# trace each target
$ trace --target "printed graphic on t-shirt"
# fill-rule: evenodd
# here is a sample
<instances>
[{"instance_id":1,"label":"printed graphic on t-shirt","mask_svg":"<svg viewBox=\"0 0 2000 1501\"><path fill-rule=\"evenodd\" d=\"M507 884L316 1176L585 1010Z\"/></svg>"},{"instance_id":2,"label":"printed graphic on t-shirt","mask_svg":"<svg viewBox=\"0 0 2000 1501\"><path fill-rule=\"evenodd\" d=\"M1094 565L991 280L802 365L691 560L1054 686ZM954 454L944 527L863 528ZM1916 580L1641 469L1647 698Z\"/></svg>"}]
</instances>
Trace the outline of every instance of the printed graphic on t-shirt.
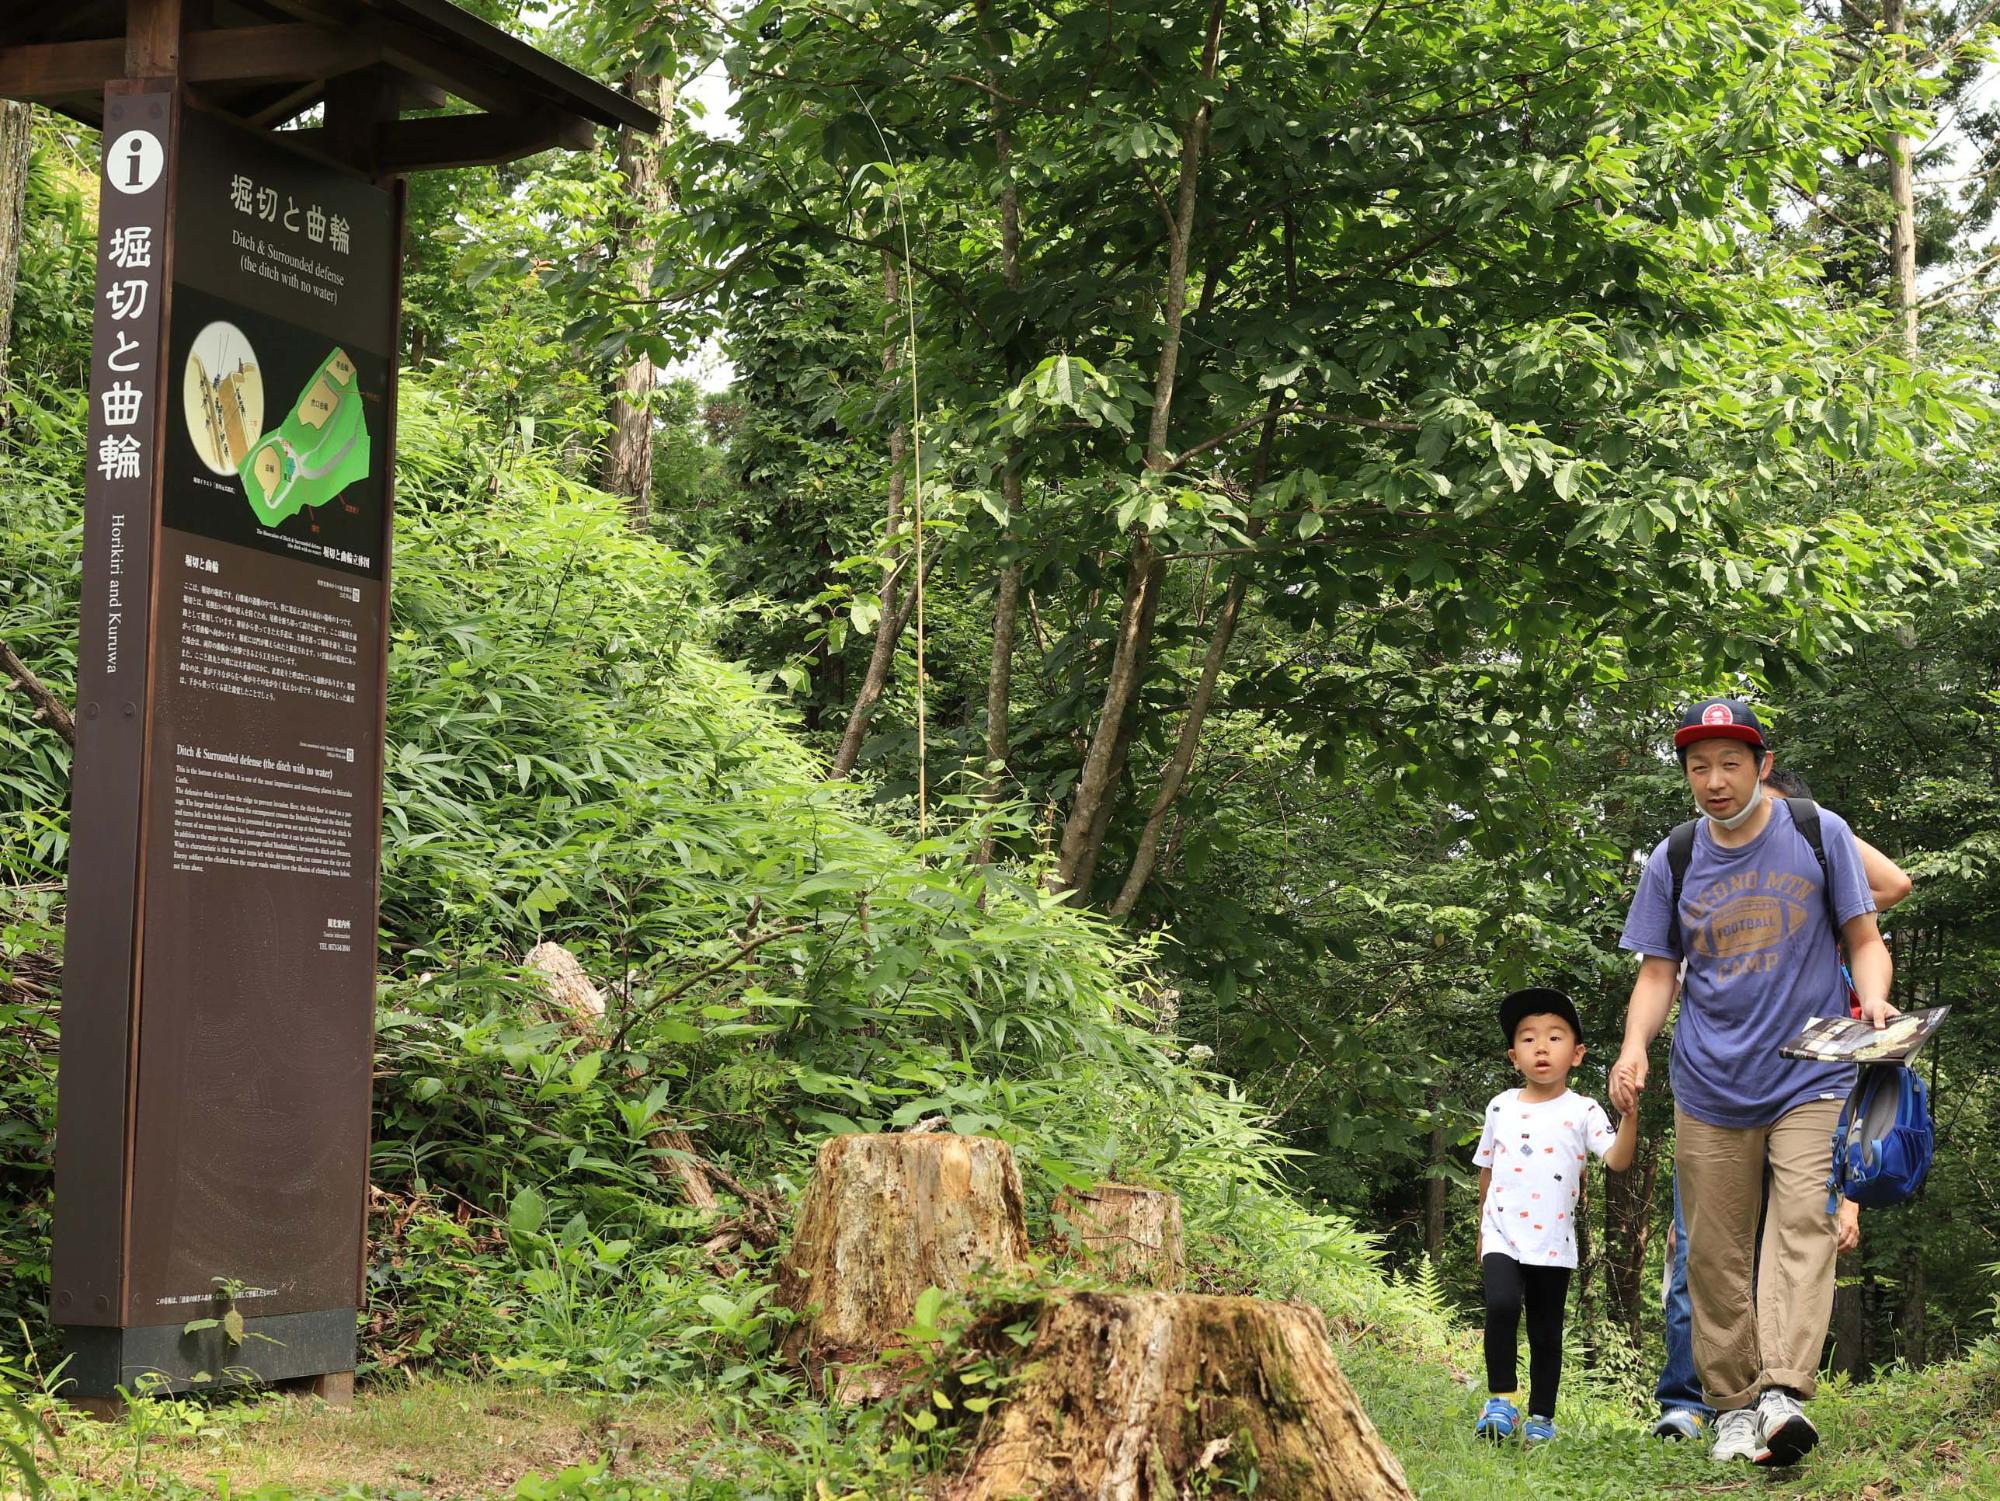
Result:
<instances>
[{"instance_id":1,"label":"printed graphic on t-shirt","mask_svg":"<svg viewBox=\"0 0 2000 1501\"><path fill-rule=\"evenodd\" d=\"M1590 1153L1603 1157L1616 1138L1602 1107L1595 1101L1568 1091L1550 1101L1526 1102L1518 1089L1496 1096L1489 1104L1474 1164L1493 1171L1481 1223L1481 1255L1500 1252L1526 1265L1575 1267L1577 1260L1574 1215Z\"/></svg>"},{"instance_id":2,"label":"printed graphic on t-shirt","mask_svg":"<svg viewBox=\"0 0 2000 1501\"><path fill-rule=\"evenodd\" d=\"M1701 891L1683 891L1682 912L1691 950L1704 958L1717 960L1717 978L1730 978L1738 974L1767 972L1778 960L1782 942L1806 926L1820 901L1818 884L1785 869L1751 870L1714 882Z\"/></svg>"},{"instance_id":3,"label":"printed graphic on t-shirt","mask_svg":"<svg viewBox=\"0 0 2000 1501\"><path fill-rule=\"evenodd\" d=\"M1619 945L1651 957L1686 958L1687 965L1672 1043L1671 1080L1676 1107L1697 1120L1734 1129L1768 1124L1802 1103L1828 1095L1844 1097L1854 1078L1849 1066L1778 1056L1813 1018L1846 1016L1848 1005L1837 940L1840 925L1874 906L1852 832L1835 811L1819 808L1824 871L1784 800L1774 800L1766 829L1744 846L1721 846L1705 823L1698 829L1675 913L1666 839L1657 844L1645 864Z\"/></svg>"}]
</instances>

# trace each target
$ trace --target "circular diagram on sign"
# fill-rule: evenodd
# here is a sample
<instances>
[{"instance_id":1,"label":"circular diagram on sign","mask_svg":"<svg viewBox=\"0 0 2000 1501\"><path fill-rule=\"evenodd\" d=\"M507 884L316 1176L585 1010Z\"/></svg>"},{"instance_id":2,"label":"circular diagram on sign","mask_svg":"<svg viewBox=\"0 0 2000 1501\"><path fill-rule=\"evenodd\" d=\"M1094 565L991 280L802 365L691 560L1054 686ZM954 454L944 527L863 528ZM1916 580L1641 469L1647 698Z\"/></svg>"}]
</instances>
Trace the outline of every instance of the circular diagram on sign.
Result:
<instances>
[{"instance_id":1,"label":"circular diagram on sign","mask_svg":"<svg viewBox=\"0 0 2000 1501\"><path fill-rule=\"evenodd\" d=\"M233 476L263 433L264 392L255 350L240 329L227 321L215 321L204 327L193 342L184 372L184 409L190 440L203 463L217 475Z\"/></svg>"}]
</instances>

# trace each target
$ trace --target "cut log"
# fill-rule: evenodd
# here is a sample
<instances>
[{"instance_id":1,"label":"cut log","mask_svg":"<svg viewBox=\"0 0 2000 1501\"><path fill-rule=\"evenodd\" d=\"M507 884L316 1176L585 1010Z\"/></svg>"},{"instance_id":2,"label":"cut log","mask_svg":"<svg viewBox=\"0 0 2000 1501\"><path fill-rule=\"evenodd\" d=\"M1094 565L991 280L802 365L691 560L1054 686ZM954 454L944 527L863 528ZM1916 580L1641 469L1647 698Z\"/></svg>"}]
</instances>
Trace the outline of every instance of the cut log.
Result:
<instances>
[{"instance_id":1,"label":"cut log","mask_svg":"<svg viewBox=\"0 0 2000 1501\"><path fill-rule=\"evenodd\" d=\"M1178 1288L1184 1269L1182 1216L1179 1197L1169 1192L1106 1181L1085 1192L1060 1194L1053 1205L1056 1232L1070 1252L1100 1274L1120 1282L1168 1290Z\"/></svg>"},{"instance_id":2,"label":"cut log","mask_svg":"<svg viewBox=\"0 0 2000 1501\"><path fill-rule=\"evenodd\" d=\"M590 980L580 961L562 945L552 942L543 942L530 951L524 962L541 976L551 1017L571 1030L586 1035L596 1033L604 1017L606 1005L602 994Z\"/></svg>"},{"instance_id":3,"label":"cut log","mask_svg":"<svg viewBox=\"0 0 2000 1501\"><path fill-rule=\"evenodd\" d=\"M550 1017L601 1048L604 1043L602 1024L606 1010L605 1000L576 956L560 944L544 941L527 954L526 965L541 976ZM705 1216L716 1212L720 1204L688 1133L677 1130L650 1133L647 1144L656 1151L656 1170L678 1182L687 1204Z\"/></svg>"},{"instance_id":4,"label":"cut log","mask_svg":"<svg viewBox=\"0 0 2000 1501\"><path fill-rule=\"evenodd\" d=\"M982 1270L1000 1272L1020 1266L1029 1254L1019 1173L1009 1146L992 1138L939 1134L836 1135L822 1143L790 1246L779 1265L779 1302L803 1315L786 1340L786 1353L811 1368L869 1360L899 1340L925 1287L965 1291Z\"/></svg>"},{"instance_id":5,"label":"cut log","mask_svg":"<svg viewBox=\"0 0 2000 1501\"><path fill-rule=\"evenodd\" d=\"M692 1140L685 1131L656 1131L647 1136L648 1145L659 1155L655 1158L658 1171L672 1175L679 1184L688 1205L706 1216L719 1210L719 1201L704 1169L705 1164L695 1151Z\"/></svg>"},{"instance_id":6,"label":"cut log","mask_svg":"<svg viewBox=\"0 0 2000 1501\"><path fill-rule=\"evenodd\" d=\"M1024 1496L1088 1498L1092 1501L1158 1501L1247 1487L1253 1468L1257 1495L1318 1501L1408 1501L1412 1494L1399 1464L1381 1440L1337 1367L1322 1317L1311 1307L1248 1298L1149 1293L1132 1295L1077 1294L1046 1306L1023 1362L1024 1378L994 1418L958 1481L944 1493L949 1501L995 1501Z\"/></svg>"}]
</instances>

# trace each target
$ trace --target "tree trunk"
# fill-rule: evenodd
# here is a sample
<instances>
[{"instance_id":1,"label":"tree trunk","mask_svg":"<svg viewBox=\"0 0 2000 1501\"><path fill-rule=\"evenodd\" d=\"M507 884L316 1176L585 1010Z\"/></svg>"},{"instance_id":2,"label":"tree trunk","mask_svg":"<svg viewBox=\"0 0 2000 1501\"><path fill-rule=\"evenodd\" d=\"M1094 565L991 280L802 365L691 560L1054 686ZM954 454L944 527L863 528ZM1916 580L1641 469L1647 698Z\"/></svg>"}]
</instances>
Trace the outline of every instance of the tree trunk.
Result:
<instances>
[{"instance_id":1,"label":"tree trunk","mask_svg":"<svg viewBox=\"0 0 2000 1501\"><path fill-rule=\"evenodd\" d=\"M1865 1310L1861 1286L1854 1284L1836 1286L1832 1319L1834 1346L1833 1366L1836 1371L1844 1373L1857 1382L1865 1381L1868 1376L1863 1337Z\"/></svg>"},{"instance_id":2,"label":"tree trunk","mask_svg":"<svg viewBox=\"0 0 2000 1501\"><path fill-rule=\"evenodd\" d=\"M962 1475L943 1494L951 1501L993 1501L1022 1496L1119 1501L1167 1501L1184 1496L1244 1493L1319 1501L1404 1501L1412 1495L1399 1464L1380 1439L1332 1356L1327 1327L1316 1308L1247 1298L1151 1293L1131 1296L1077 1294L1045 1307L1012 1397L988 1424Z\"/></svg>"},{"instance_id":3,"label":"tree trunk","mask_svg":"<svg viewBox=\"0 0 2000 1501\"><path fill-rule=\"evenodd\" d=\"M13 101L0 101L0 395L6 391L12 316L18 278L27 180L32 153L33 106Z\"/></svg>"},{"instance_id":4,"label":"tree trunk","mask_svg":"<svg viewBox=\"0 0 2000 1501\"><path fill-rule=\"evenodd\" d=\"M1905 1257L1902 1300L1897 1322L1900 1350L1904 1363L1913 1370L1928 1363L1927 1336L1927 1283L1920 1246L1913 1243Z\"/></svg>"},{"instance_id":5,"label":"tree trunk","mask_svg":"<svg viewBox=\"0 0 2000 1501\"><path fill-rule=\"evenodd\" d=\"M1184 1246L1181 1204L1177 1194L1106 1181L1085 1192L1062 1192L1053 1205L1059 1238L1071 1253L1112 1281L1169 1290L1178 1288L1184 1272Z\"/></svg>"},{"instance_id":6,"label":"tree trunk","mask_svg":"<svg viewBox=\"0 0 2000 1501\"><path fill-rule=\"evenodd\" d=\"M1433 1269L1440 1269L1446 1231L1445 1215L1448 1181L1444 1174L1448 1142L1447 1121L1442 1105L1441 1093L1434 1092L1429 1104L1435 1118L1428 1142L1429 1175L1424 1186L1424 1242L1425 1254Z\"/></svg>"},{"instance_id":7,"label":"tree trunk","mask_svg":"<svg viewBox=\"0 0 2000 1501\"><path fill-rule=\"evenodd\" d=\"M650 525L654 445L650 399L656 372L650 357L642 355L622 371L615 388L610 411L611 431L601 475L602 488L625 498L629 525L643 533ZM625 246L632 291L638 298L650 297L655 251L649 222L668 205L668 194L661 168L668 127L664 125L659 136L650 136L628 128L620 132L617 162L629 196L629 207L618 216L618 233L629 242ZM661 75L634 72L627 75L628 92L634 101L668 119L672 107Z\"/></svg>"},{"instance_id":8,"label":"tree trunk","mask_svg":"<svg viewBox=\"0 0 2000 1501\"><path fill-rule=\"evenodd\" d=\"M1088 878L1081 873L1094 864L1117 787L1112 768L1117 747L1128 735L1126 721L1136 698L1165 569L1143 524L1136 527L1125 595L1102 705L1059 846L1055 883L1076 901L1083 901ZM1163 311L1163 333L1157 366L1144 466L1153 473L1163 472L1171 461L1167 446L1187 292L1187 277L1200 161L1206 147L1211 105L1204 101L1184 129L1176 201L1168 226L1168 263ZM1208 18L1201 76L1212 81L1218 64L1225 0L1215 0Z\"/></svg>"},{"instance_id":9,"label":"tree trunk","mask_svg":"<svg viewBox=\"0 0 2000 1501\"><path fill-rule=\"evenodd\" d=\"M951 1292L966 1290L981 1270L1006 1271L1022 1265L1029 1255L1020 1178L1010 1148L996 1139L942 1134L837 1135L824 1141L798 1216L793 1239L778 1267L778 1302L804 1315L786 1338L786 1353L811 1368L868 1360L898 1342L922 1290L933 1286ZM843 1385L846 1392L866 1394L867 1386Z\"/></svg>"},{"instance_id":10,"label":"tree trunk","mask_svg":"<svg viewBox=\"0 0 2000 1501\"><path fill-rule=\"evenodd\" d=\"M1155 868L1159 844L1169 817L1191 773L1201 733L1233 635L1247 588L1249 563L1245 559L1232 574L1212 632L1201 673L1185 713L1176 747L1161 778L1161 784L1140 837L1129 874L1110 911L1122 917L1130 913ZM1252 496L1266 481L1277 428L1279 393L1274 391L1269 400L1249 486ZM1247 529L1253 546L1265 528L1259 517Z\"/></svg>"},{"instance_id":11,"label":"tree trunk","mask_svg":"<svg viewBox=\"0 0 2000 1501\"><path fill-rule=\"evenodd\" d=\"M1646 1293L1644 1272L1652 1222L1652 1203L1658 1168L1658 1154L1653 1136L1641 1137L1640 1158L1625 1172L1608 1172L1605 1177L1606 1217L1605 1239L1606 1287L1610 1316L1624 1326L1637 1347L1641 1337L1642 1312L1651 1302Z\"/></svg>"},{"instance_id":12,"label":"tree trunk","mask_svg":"<svg viewBox=\"0 0 2000 1501\"><path fill-rule=\"evenodd\" d=\"M908 427L899 417L890 430L884 551L889 560L880 592L880 607L870 659L833 760L830 778L837 781L848 776L856 763L872 711L885 689L907 615L896 609L896 584L909 555L894 553L902 526L902 513L908 478L905 462L908 445ZM892 383L903 341L898 332L901 285L896 262L886 252L883 257L886 316L882 366L885 384Z\"/></svg>"},{"instance_id":13,"label":"tree trunk","mask_svg":"<svg viewBox=\"0 0 2000 1501\"><path fill-rule=\"evenodd\" d=\"M1589 1183L1587 1176L1580 1188L1574 1216L1574 1225L1578 1251L1578 1263L1574 1281L1576 1302L1580 1324L1586 1328L1594 1318L1592 1302L1592 1280L1596 1265L1591 1236ZM1586 1363L1595 1366L1594 1358L1587 1358Z\"/></svg>"},{"instance_id":14,"label":"tree trunk","mask_svg":"<svg viewBox=\"0 0 2000 1501\"><path fill-rule=\"evenodd\" d=\"M1004 797L1010 741L1010 709L1012 658L1022 580L1022 565L1015 559L1002 567L996 588L987 703L987 741L984 773L986 801L997 804ZM989 82L994 86L993 123L997 163L1004 180L999 199L1003 280L1009 289L1018 293L1022 284L1020 257L1021 238L1018 189L1011 176L1012 141L1006 106L1001 100L997 77L989 72ZM1021 447L1011 443L1000 479L1003 507L1009 519L1002 538L1003 546L1014 538L1022 498ZM1009 380L1019 380L1021 367L1016 340L1010 341L1008 361ZM992 862L994 838L989 834L981 840L978 857L980 864ZM999 52L982 4L981 22L990 51Z\"/></svg>"},{"instance_id":15,"label":"tree trunk","mask_svg":"<svg viewBox=\"0 0 2000 1501\"><path fill-rule=\"evenodd\" d=\"M1010 706L1012 661L1022 582L1022 566L1016 561L1002 567L996 586L987 700L987 732L984 774L984 797L989 804L998 804L1005 796L1011 736ZM1003 495L1011 516L1021 494L1018 474L1003 478ZM976 859L982 864L991 863L996 842L990 831L982 838Z\"/></svg>"},{"instance_id":16,"label":"tree trunk","mask_svg":"<svg viewBox=\"0 0 2000 1501\"><path fill-rule=\"evenodd\" d=\"M1860 1356L1863 1367L1872 1374L1878 1363L1875 1358L1877 1335L1877 1325L1881 1310L1882 1290L1872 1266L1864 1272L1862 1291L1862 1304Z\"/></svg>"},{"instance_id":17,"label":"tree trunk","mask_svg":"<svg viewBox=\"0 0 2000 1501\"><path fill-rule=\"evenodd\" d=\"M1913 157L1916 142L1898 133L1893 139L1887 154L1888 184L1892 208L1891 268L1899 317L1901 341L1906 358L1914 361L1918 352L1918 315L1916 278ZM1885 32L1892 38L1900 38L1906 30L1905 0L1883 0L1882 21ZM1891 43L1900 57L1906 49L1899 40Z\"/></svg>"},{"instance_id":18,"label":"tree trunk","mask_svg":"<svg viewBox=\"0 0 2000 1501\"><path fill-rule=\"evenodd\" d=\"M1138 727L1138 716L1135 710L1128 713L1113 748L1111 763L1106 781L1108 795L1099 800L1095 817L1088 832L1081 862L1074 872L1076 900L1085 901L1093 886L1095 871L1116 805L1118 789L1122 786L1129 761L1130 748ZM1137 665L1138 676L1143 680L1148 660L1142 655ZM1150 638L1152 619L1150 611L1141 627ZM1152 592L1153 609L1157 607L1160 590L1156 587Z\"/></svg>"}]
</instances>

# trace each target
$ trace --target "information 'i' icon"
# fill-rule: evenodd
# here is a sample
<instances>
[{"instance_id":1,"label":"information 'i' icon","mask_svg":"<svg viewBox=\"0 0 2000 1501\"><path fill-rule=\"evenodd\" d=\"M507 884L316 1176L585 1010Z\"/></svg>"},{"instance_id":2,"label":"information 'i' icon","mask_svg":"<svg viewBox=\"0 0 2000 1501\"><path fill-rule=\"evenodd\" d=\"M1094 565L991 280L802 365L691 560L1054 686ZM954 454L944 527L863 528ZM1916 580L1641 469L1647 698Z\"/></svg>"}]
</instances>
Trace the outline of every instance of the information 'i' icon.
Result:
<instances>
[{"instance_id":1,"label":"information 'i' icon","mask_svg":"<svg viewBox=\"0 0 2000 1501\"><path fill-rule=\"evenodd\" d=\"M148 130L134 129L124 133L114 141L107 156L106 178L110 185L121 194L130 195L146 192L157 182L164 165L164 150L158 138Z\"/></svg>"}]
</instances>

